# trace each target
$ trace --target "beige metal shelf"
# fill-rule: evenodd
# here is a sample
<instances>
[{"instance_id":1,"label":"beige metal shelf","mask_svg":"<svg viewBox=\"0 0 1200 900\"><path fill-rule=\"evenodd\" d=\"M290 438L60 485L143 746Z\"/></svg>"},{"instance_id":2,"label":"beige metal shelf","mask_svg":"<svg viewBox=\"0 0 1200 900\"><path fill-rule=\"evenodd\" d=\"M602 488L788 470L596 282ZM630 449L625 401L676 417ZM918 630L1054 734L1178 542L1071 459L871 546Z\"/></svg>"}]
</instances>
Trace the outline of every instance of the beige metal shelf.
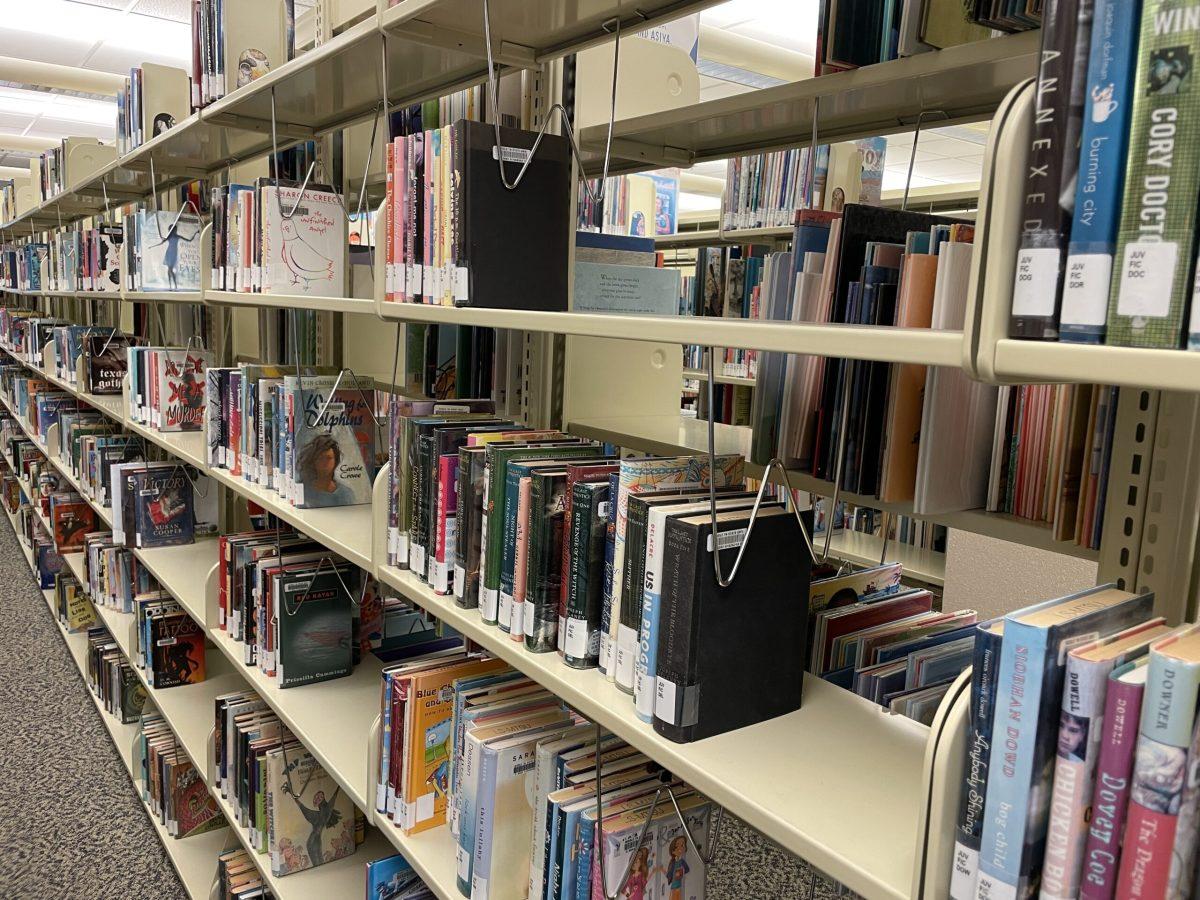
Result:
<instances>
[{"instance_id":1,"label":"beige metal shelf","mask_svg":"<svg viewBox=\"0 0 1200 900\"><path fill-rule=\"evenodd\" d=\"M677 415L593 417L571 421L567 428L573 433L621 446L667 455L703 453L707 451L707 423L692 417ZM842 490L839 498L852 505L889 511L988 536L1081 558L1096 559L1098 553L1070 542L1056 542L1049 527L1007 515L976 510L930 515L915 515L910 503L885 503L874 497L856 494ZM715 431L716 453L740 453L749 458L751 431L748 427L717 424ZM802 472L788 471L791 487L828 497L833 495L833 484ZM747 464L747 474L754 477L762 473L762 466Z\"/></svg>"},{"instance_id":2,"label":"beige metal shelf","mask_svg":"<svg viewBox=\"0 0 1200 900\"><path fill-rule=\"evenodd\" d=\"M903 717L893 716L855 695L815 678L806 679L803 707L794 713L691 744L675 744L636 717L631 698L595 670L577 670L565 665L556 653L535 654L496 628L482 623L477 610L462 610L451 597L439 596L411 573L383 566L380 578L463 634L545 686L586 717L601 724L771 838L857 892L870 897L908 897L911 879L921 792L921 774L929 729ZM850 795L874 798L870 816L830 816L830 810L842 808Z\"/></svg>"},{"instance_id":3,"label":"beige metal shelf","mask_svg":"<svg viewBox=\"0 0 1200 900\"><path fill-rule=\"evenodd\" d=\"M751 387L756 386L756 379L754 378L724 375L717 373L714 379L715 383ZM708 382L708 374L706 370L702 369L683 369L683 378L704 382Z\"/></svg>"},{"instance_id":4,"label":"beige metal shelf","mask_svg":"<svg viewBox=\"0 0 1200 900\"><path fill-rule=\"evenodd\" d=\"M1002 339L995 344L995 371L997 376L1012 382L1071 382L1115 385L1192 392L1200 389L1200 353L1177 349L1159 349Z\"/></svg>"},{"instance_id":5,"label":"beige metal shelf","mask_svg":"<svg viewBox=\"0 0 1200 900\"><path fill-rule=\"evenodd\" d=\"M818 141L843 141L910 130L921 112L938 108L948 115L938 125L983 119L994 111L1012 86L1035 74L1040 35L1034 31L972 43L706 102L687 107L620 121L614 127L610 174L670 166L688 167L698 162L770 150L804 146L811 141L814 105L819 100ZM586 128L580 134L581 147L588 152L587 174L599 174L607 132L606 125Z\"/></svg>"},{"instance_id":6,"label":"beige metal shelf","mask_svg":"<svg viewBox=\"0 0 1200 900\"><path fill-rule=\"evenodd\" d=\"M414 322L434 322L659 342L721 346L836 357L949 366L962 365L961 332L885 327L781 322L713 317L651 316L452 307L410 303L383 302L378 305L381 317Z\"/></svg>"},{"instance_id":7,"label":"beige metal shelf","mask_svg":"<svg viewBox=\"0 0 1200 900\"><path fill-rule=\"evenodd\" d=\"M306 295L274 294L205 290L202 295L205 303L230 306L261 307L273 307L289 309L299 309L375 315L376 309L375 300L343 297L322 297Z\"/></svg>"},{"instance_id":8,"label":"beige metal shelf","mask_svg":"<svg viewBox=\"0 0 1200 900\"><path fill-rule=\"evenodd\" d=\"M905 544L893 540L888 543L886 561L902 563L905 575L920 582L940 587L944 585L946 564L946 554ZM883 548L881 538L877 535L845 530L834 532L831 541L831 555L856 564L869 566L879 564ZM824 535L817 535L813 540L819 548L824 546Z\"/></svg>"}]
</instances>

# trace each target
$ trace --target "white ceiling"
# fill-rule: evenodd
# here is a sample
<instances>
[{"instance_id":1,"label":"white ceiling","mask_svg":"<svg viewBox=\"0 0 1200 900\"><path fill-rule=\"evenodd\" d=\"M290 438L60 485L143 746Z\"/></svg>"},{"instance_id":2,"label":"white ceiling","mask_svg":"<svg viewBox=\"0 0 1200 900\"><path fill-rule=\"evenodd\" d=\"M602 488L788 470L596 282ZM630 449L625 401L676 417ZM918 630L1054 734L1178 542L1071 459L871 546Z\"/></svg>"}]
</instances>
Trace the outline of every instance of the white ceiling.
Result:
<instances>
[{"instance_id":1,"label":"white ceiling","mask_svg":"<svg viewBox=\"0 0 1200 900\"><path fill-rule=\"evenodd\" d=\"M143 61L191 69L190 0L0 0L0 55L125 75ZM60 92L27 90L15 85L0 86L0 133L12 133L55 141L67 135L92 136L111 142L115 129L115 103L104 98L67 96ZM23 166L26 154L0 152L0 165Z\"/></svg>"}]
</instances>

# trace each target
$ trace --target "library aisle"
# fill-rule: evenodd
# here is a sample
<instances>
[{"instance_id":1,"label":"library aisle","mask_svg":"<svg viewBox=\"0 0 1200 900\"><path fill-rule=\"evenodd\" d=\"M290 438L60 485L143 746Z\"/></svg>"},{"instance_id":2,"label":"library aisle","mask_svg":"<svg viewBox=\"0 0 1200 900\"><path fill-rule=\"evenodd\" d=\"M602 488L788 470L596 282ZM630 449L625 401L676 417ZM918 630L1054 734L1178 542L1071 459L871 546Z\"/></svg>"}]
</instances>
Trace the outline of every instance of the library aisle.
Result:
<instances>
[{"instance_id":1,"label":"library aisle","mask_svg":"<svg viewBox=\"0 0 1200 900\"><path fill-rule=\"evenodd\" d=\"M10 528L0 526L0 624L11 639L0 645L0 669L8 674L0 682L0 708L5 709L5 727L0 735L0 756L4 761L3 819L0 823L0 884L6 897L135 897L176 900L187 896L136 796L126 772L53 619Z\"/></svg>"}]
</instances>

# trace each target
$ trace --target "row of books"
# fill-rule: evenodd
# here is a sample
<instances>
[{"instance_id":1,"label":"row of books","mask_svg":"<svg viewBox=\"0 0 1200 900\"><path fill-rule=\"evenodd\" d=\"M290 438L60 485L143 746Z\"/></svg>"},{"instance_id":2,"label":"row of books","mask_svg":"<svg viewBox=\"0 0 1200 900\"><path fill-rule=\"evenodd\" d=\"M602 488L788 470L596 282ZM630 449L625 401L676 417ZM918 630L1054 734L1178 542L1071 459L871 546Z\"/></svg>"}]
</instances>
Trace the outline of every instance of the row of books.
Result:
<instances>
[{"instance_id":1,"label":"row of books","mask_svg":"<svg viewBox=\"0 0 1200 900\"><path fill-rule=\"evenodd\" d=\"M855 68L971 42L988 39L990 31L975 22L978 7L993 0L977 0L964 4L956 0L897 0L893 3L849 2L842 0L823 0L818 8L818 49L814 74L819 75ZM1002 5L1015 0L995 0ZM1021 8L1025 8L1026 0L1019 0Z\"/></svg>"},{"instance_id":2,"label":"row of books","mask_svg":"<svg viewBox=\"0 0 1200 900\"><path fill-rule=\"evenodd\" d=\"M121 653L116 642L104 626L88 627L85 677L105 711L124 724L138 723L145 708L148 694L133 668Z\"/></svg>"},{"instance_id":3,"label":"row of books","mask_svg":"<svg viewBox=\"0 0 1200 900\"><path fill-rule=\"evenodd\" d=\"M187 72L180 69L143 62L140 66L132 67L121 91L116 94L116 122L115 131L117 156L123 156L187 118L191 111L191 86Z\"/></svg>"},{"instance_id":4,"label":"row of books","mask_svg":"<svg viewBox=\"0 0 1200 900\"><path fill-rule=\"evenodd\" d=\"M553 261L567 259L569 232L570 162L567 139L545 134L532 154L536 133L501 127L505 163L493 158L496 130L480 121L462 120L393 139L386 154L387 194L384 211L386 297L388 301L498 308L566 310L566 268ZM510 183L522 172L521 188L507 191L498 167L503 166ZM498 219L523 223L520 229L493 227Z\"/></svg>"},{"instance_id":5,"label":"row of books","mask_svg":"<svg viewBox=\"0 0 1200 900\"><path fill-rule=\"evenodd\" d=\"M205 106L281 66L295 55L294 0L286 0L282 3L258 4L225 3L220 0L191 0L192 57L191 70L191 107L198 108Z\"/></svg>"},{"instance_id":6,"label":"row of books","mask_svg":"<svg viewBox=\"0 0 1200 900\"><path fill-rule=\"evenodd\" d=\"M204 780L203 774L180 747L176 736L160 713L143 713L135 746L135 764L140 763L140 783L142 800L172 837L179 839L224 828L227 824Z\"/></svg>"},{"instance_id":7,"label":"row of books","mask_svg":"<svg viewBox=\"0 0 1200 900\"><path fill-rule=\"evenodd\" d=\"M58 144L41 153L32 163L37 169L37 178L41 201L46 202L72 185L69 173L69 161L73 152L87 146L100 146L101 140L90 137L63 137Z\"/></svg>"},{"instance_id":8,"label":"row of books","mask_svg":"<svg viewBox=\"0 0 1200 900\"><path fill-rule=\"evenodd\" d=\"M714 480L724 493L717 504L730 531L744 525L755 495L743 489L744 464L740 455L719 456L711 473L706 459L691 457L616 460L602 446L557 431L532 431L491 414L488 401L475 401L473 414L393 407L393 461L389 508L391 564L410 569L438 593L454 595L459 606L479 609L482 621L524 643L530 652L560 652L565 664L578 668L597 667L633 698L636 687L638 715L675 741L689 741L797 708L801 666L770 668L775 691L756 691L757 702L729 709L716 691L694 721L684 725L669 704L654 707L664 679L683 688L694 682L699 644L686 651L671 635L690 624L705 592L714 589L701 549L711 528L706 497L686 488ZM777 504L760 517L759 529L774 536L753 542L746 558L763 556L755 575L743 575L748 604L778 623L777 636L801 642L806 618L767 575L781 560L770 561L766 547L801 543L796 521ZM754 666L720 676L732 692L741 676L754 678ZM696 572L694 582L659 584L664 573ZM746 625L727 622L727 638L734 641ZM787 571L789 584L806 576L799 568ZM663 520L646 528L652 505ZM664 541L647 546L650 532Z\"/></svg>"},{"instance_id":9,"label":"row of books","mask_svg":"<svg viewBox=\"0 0 1200 900\"><path fill-rule=\"evenodd\" d=\"M1200 23L1167 0L1097 0L1095 5L1071 1L1054 5L1042 31L1042 55L1025 180L1026 190L1008 333L1016 338L1143 347L1200 349L1200 306L1191 298L1196 260L1194 223L1200 201L1190 179L1177 175L1194 167L1186 153L1200 136L1200 107L1191 101L1192 60L1200 54Z\"/></svg>"},{"instance_id":10,"label":"row of books","mask_svg":"<svg viewBox=\"0 0 1200 900\"><path fill-rule=\"evenodd\" d=\"M253 185L234 184L212 187L211 205L213 212L211 289L235 292L340 297L348 294L348 220L343 198L332 186L318 183L260 178Z\"/></svg>"},{"instance_id":11,"label":"row of books","mask_svg":"<svg viewBox=\"0 0 1200 900\"><path fill-rule=\"evenodd\" d=\"M756 154L728 159L722 205L722 229L726 231L755 228L790 227L793 223L795 210L801 207L806 197L809 149L800 149Z\"/></svg>"},{"instance_id":12,"label":"row of books","mask_svg":"<svg viewBox=\"0 0 1200 900\"><path fill-rule=\"evenodd\" d=\"M1051 525L1056 539L1099 550L1116 418L1118 389L1087 385L1025 385L1000 387L996 411L996 441L991 460L987 509Z\"/></svg>"},{"instance_id":13,"label":"row of books","mask_svg":"<svg viewBox=\"0 0 1200 900\"><path fill-rule=\"evenodd\" d=\"M976 612L968 609L947 612L940 609L940 598L928 589L904 587L900 563L888 563L845 574L836 574L812 583L808 600L810 645L808 655L808 671L900 714L930 725L943 697L960 673L971 664Z\"/></svg>"},{"instance_id":14,"label":"row of books","mask_svg":"<svg viewBox=\"0 0 1200 900\"><path fill-rule=\"evenodd\" d=\"M382 670L380 761L377 775L376 808L410 835L448 823L457 846L458 887L464 897L517 896L556 898L597 896L601 857L605 862L608 884L616 884L632 864L634 882L650 896L665 896L670 885L690 899L704 897L704 863L682 839L682 825L666 801L649 811L651 796L665 784L670 784L697 843L706 847L711 803L675 779L670 779L642 753L574 716L552 693L500 661L454 649L434 649ZM432 755L418 736L433 733L446 736ZM596 852L598 818L604 826L605 853Z\"/></svg>"},{"instance_id":15,"label":"row of books","mask_svg":"<svg viewBox=\"0 0 1200 900\"><path fill-rule=\"evenodd\" d=\"M1023 895L1099 897L1191 897L1197 886L1197 822L1200 798L1193 775L1200 753L1196 699L1200 681L1200 626L1187 624L1172 628L1154 614L1154 597L1105 585L1020 609L976 628L969 731L950 888L954 899Z\"/></svg>"},{"instance_id":16,"label":"row of books","mask_svg":"<svg viewBox=\"0 0 1200 900\"><path fill-rule=\"evenodd\" d=\"M713 401L709 402L707 382L698 380L685 380L685 388L694 392L695 400L693 404L684 403L683 407L702 420L737 426L748 426L752 425L753 387L749 385L735 385L718 383L713 386Z\"/></svg>"},{"instance_id":17,"label":"row of books","mask_svg":"<svg viewBox=\"0 0 1200 900\"><path fill-rule=\"evenodd\" d=\"M218 541L220 630L242 647L244 665L255 666L283 689L349 676L364 651L379 645L383 630L382 607L376 588L368 598L367 574L303 535L273 530L219 536Z\"/></svg>"},{"instance_id":18,"label":"row of books","mask_svg":"<svg viewBox=\"0 0 1200 900\"><path fill-rule=\"evenodd\" d=\"M234 816L232 826L244 829L253 851L268 858L271 875L281 877L351 856L365 837L365 819L350 797L253 690L241 690L215 697L214 764L214 787L228 803Z\"/></svg>"},{"instance_id":19,"label":"row of books","mask_svg":"<svg viewBox=\"0 0 1200 900\"><path fill-rule=\"evenodd\" d=\"M610 176L604 184L603 203L600 203L600 180L596 179L581 182L577 197L577 230L610 234L649 237L673 234L677 231L678 217L679 171L674 169L663 169L650 173Z\"/></svg>"},{"instance_id":20,"label":"row of books","mask_svg":"<svg viewBox=\"0 0 1200 900\"><path fill-rule=\"evenodd\" d=\"M275 492L300 508L369 504L376 468L376 395L373 381L328 368L271 366L245 365L237 367L213 367L197 374L210 464Z\"/></svg>"},{"instance_id":21,"label":"row of books","mask_svg":"<svg viewBox=\"0 0 1200 900\"><path fill-rule=\"evenodd\" d=\"M841 529L846 531L871 535L882 534L883 528L888 528L888 542L942 553L946 552L948 532L946 526L900 514L884 512L873 508L852 505L840 502L834 518L835 531ZM815 533L821 533L825 526L824 501L818 501L815 505Z\"/></svg>"},{"instance_id":22,"label":"row of books","mask_svg":"<svg viewBox=\"0 0 1200 900\"><path fill-rule=\"evenodd\" d=\"M216 880L219 900L274 900L275 895L269 886L265 884L254 859L248 851L240 847L224 851L217 856L217 873Z\"/></svg>"}]
</instances>

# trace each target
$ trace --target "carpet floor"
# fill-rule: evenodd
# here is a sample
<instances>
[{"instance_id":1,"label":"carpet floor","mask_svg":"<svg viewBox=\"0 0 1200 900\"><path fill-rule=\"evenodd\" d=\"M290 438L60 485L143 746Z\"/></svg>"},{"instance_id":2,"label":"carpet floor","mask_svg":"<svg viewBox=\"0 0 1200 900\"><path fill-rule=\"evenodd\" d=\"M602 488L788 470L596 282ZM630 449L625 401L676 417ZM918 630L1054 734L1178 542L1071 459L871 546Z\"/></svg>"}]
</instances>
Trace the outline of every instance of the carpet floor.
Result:
<instances>
[{"instance_id":1,"label":"carpet floor","mask_svg":"<svg viewBox=\"0 0 1200 900\"><path fill-rule=\"evenodd\" d=\"M35 583L13 530L0 520L0 631L9 638L0 644L0 713L6 726L0 729L0 809L0 895L28 900L83 896L95 900L186 900L186 894L137 795L55 621ZM708 870L709 900L766 900L772 898L831 900L852 896L818 875L813 894L813 870L732 816L725 817L715 858Z\"/></svg>"}]
</instances>

